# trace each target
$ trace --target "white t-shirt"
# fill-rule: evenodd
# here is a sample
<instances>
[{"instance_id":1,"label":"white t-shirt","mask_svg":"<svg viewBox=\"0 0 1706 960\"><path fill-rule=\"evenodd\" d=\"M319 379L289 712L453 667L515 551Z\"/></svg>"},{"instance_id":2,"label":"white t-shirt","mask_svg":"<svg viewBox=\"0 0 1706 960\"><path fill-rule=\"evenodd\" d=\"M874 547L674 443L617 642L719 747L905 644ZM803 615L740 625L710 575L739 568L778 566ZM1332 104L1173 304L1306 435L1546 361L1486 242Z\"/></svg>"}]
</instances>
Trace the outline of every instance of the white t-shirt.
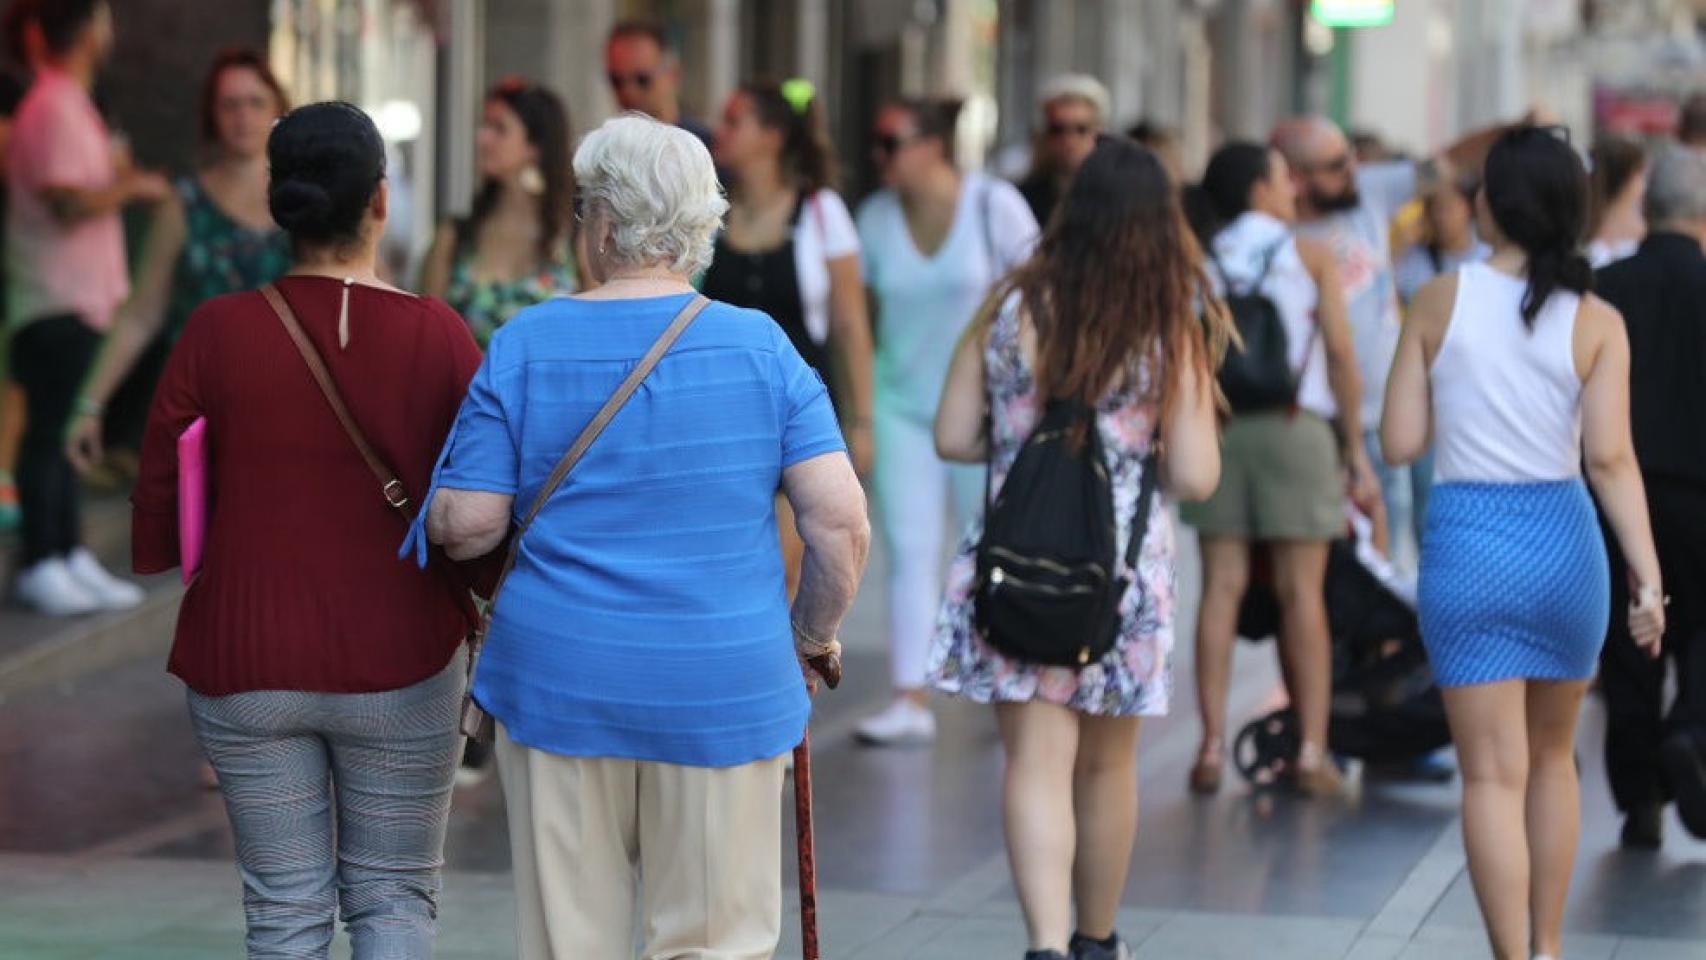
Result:
<instances>
[{"instance_id":1,"label":"white t-shirt","mask_svg":"<svg viewBox=\"0 0 1706 960\"><path fill-rule=\"evenodd\" d=\"M1338 415L1327 372L1327 360L1318 320L1319 290L1299 254L1291 228L1285 223L1264 213L1247 210L1214 238L1213 248L1217 264L1226 271L1223 278L1218 268L1210 272L1219 293L1224 294L1227 283L1244 292L1262 275L1263 264L1271 255L1272 259L1260 290L1274 303L1286 328L1289 363L1293 371L1301 371L1297 397L1299 407L1330 421Z\"/></svg>"},{"instance_id":2,"label":"white t-shirt","mask_svg":"<svg viewBox=\"0 0 1706 960\"><path fill-rule=\"evenodd\" d=\"M807 333L819 344L825 343L829 333L831 286L828 261L860 253L859 236L850 213L840 196L832 190L822 189L807 199L793 228L793 245L796 273Z\"/></svg>"},{"instance_id":3,"label":"white t-shirt","mask_svg":"<svg viewBox=\"0 0 1706 960\"><path fill-rule=\"evenodd\" d=\"M866 283L874 291L878 308L875 368L876 402L884 410L928 421L933 419L957 340L994 283L1029 254L1039 229L1027 203L1012 184L976 173L964 176L954 220L939 249L928 259L919 251L911 235L897 194L888 188L873 195L862 204L856 217Z\"/></svg>"}]
</instances>

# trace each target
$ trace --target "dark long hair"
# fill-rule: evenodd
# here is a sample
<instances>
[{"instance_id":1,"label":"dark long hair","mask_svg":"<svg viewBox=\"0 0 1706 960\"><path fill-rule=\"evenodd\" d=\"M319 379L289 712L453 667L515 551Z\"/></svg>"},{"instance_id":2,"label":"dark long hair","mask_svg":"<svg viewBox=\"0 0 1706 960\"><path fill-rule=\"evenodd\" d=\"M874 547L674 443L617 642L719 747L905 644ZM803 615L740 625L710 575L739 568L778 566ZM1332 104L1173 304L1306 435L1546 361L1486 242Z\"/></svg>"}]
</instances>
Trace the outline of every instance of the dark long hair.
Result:
<instances>
[{"instance_id":1,"label":"dark long hair","mask_svg":"<svg viewBox=\"0 0 1706 960\"><path fill-rule=\"evenodd\" d=\"M1595 142L1590 150L1592 169L1590 175L1590 190L1591 204L1587 227L1584 232L1584 240L1592 240L1602 227L1610 206L1615 200L1646 167L1645 151L1639 143L1622 137L1608 136Z\"/></svg>"},{"instance_id":2,"label":"dark long hair","mask_svg":"<svg viewBox=\"0 0 1706 960\"><path fill-rule=\"evenodd\" d=\"M955 161L956 134L959 118L964 106L964 100L952 98L915 98L900 99L889 105L907 113L913 120L918 137L922 139L935 139L939 141L944 158L952 165Z\"/></svg>"},{"instance_id":3,"label":"dark long hair","mask_svg":"<svg viewBox=\"0 0 1706 960\"><path fill-rule=\"evenodd\" d=\"M255 50L244 48L228 48L217 55L205 76L199 108L200 134L204 144L215 144L218 140L217 102L219 81L227 71L240 69L252 72L272 94L276 102L277 112L281 116L291 109L290 99L284 87L270 68L264 56Z\"/></svg>"},{"instance_id":4,"label":"dark long hair","mask_svg":"<svg viewBox=\"0 0 1706 960\"><path fill-rule=\"evenodd\" d=\"M1521 305L1522 320L1530 327L1550 296L1562 288L1581 295L1592 289L1592 270L1579 249L1589 203L1587 174L1581 160L1559 128L1522 125L1501 135L1490 151L1485 164L1484 195L1490 213L1500 232L1527 254L1528 286Z\"/></svg>"},{"instance_id":5,"label":"dark long hair","mask_svg":"<svg viewBox=\"0 0 1706 960\"><path fill-rule=\"evenodd\" d=\"M1186 222L1171 177L1154 153L1133 141L1104 135L1079 169L1031 257L998 285L990 303L1000 303L1016 291L1035 326L1039 344L1038 388L1043 396L1094 405L1138 357L1160 355L1162 375L1150 388L1166 416L1174 402L1183 365L1191 362L1209 382L1229 339L1229 322L1220 303L1209 300L1200 320L1198 309L1208 287L1199 247Z\"/></svg>"},{"instance_id":6,"label":"dark long hair","mask_svg":"<svg viewBox=\"0 0 1706 960\"><path fill-rule=\"evenodd\" d=\"M1232 141L1219 148L1210 159L1200 183L1187 189L1185 199L1187 216L1200 243L1207 249L1221 230L1250 208L1250 197L1254 186L1268 176L1272 169L1272 156L1270 148L1250 141Z\"/></svg>"},{"instance_id":7,"label":"dark long hair","mask_svg":"<svg viewBox=\"0 0 1706 960\"><path fill-rule=\"evenodd\" d=\"M489 93L485 102L501 102L520 119L528 141L539 153L538 165L545 187L538 199L540 233L538 255L542 262L550 262L569 235L572 219L574 186L570 149L570 128L568 114L560 99L548 89L517 76L501 80ZM456 236L458 248L465 248L475 242L479 229L495 209L503 186L493 178L486 178L475 197L469 215L457 224Z\"/></svg>"},{"instance_id":8,"label":"dark long hair","mask_svg":"<svg viewBox=\"0 0 1706 960\"><path fill-rule=\"evenodd\" d=\"M800 108L795 105L803 96L792 100L784 94L784 84L773 80L756 80L742 84L738 91L751 102L755 119L762 127L782 132L780 163L784 178L791 180L805 194L809 195L823 189L836 189L838 185L837 159L828 133L821 96L814 93Z\"/></svg>"}]
</instances>

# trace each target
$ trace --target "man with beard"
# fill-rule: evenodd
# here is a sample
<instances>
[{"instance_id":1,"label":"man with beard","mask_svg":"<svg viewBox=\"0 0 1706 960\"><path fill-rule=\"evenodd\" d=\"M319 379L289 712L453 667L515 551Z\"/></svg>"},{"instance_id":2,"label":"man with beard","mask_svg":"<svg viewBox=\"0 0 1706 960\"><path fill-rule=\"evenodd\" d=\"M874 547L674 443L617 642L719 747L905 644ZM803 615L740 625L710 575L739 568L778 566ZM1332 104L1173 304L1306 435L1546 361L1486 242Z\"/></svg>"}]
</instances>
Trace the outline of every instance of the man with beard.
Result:
<instances>
[{"instance_id":1,"label":"man with beard","mask_svg":"<svg viewBox=\"0 0 1706 960\"><path fill-rule=\"evenodd\" d=\"M1360 422L1365 425L1363 440L1381 486L1386 515L1383 522L1395 533L1409 520L1402 507L1415 502L1414 528L1419 531L1430 467L1427 456L1410 471L1388 466L1380 454L1376 425L1380 423L1387 379L1398 339L1400 314L1388 237L1390 225L1398 210L1451 171L1477 172L1492 144L1507 127L1501 126L1475 132L1435 157L1418 162L1399 161L1359 164L1348 138L1331 120L1303 115L1282 121L1273 131L1270 144L1285 156L1297 189L1297 234L1322 240L1334 252L1344 293L1363 390Z\"/></svg>"},{"instance_id":2,"label":"man with beard","mask_svg":"<svg viewBox=\"0 0 1706 960\"><path fill-rule=\"evenodd\" d=\"M1093 77L1081 74L1067 74L1053 78L1044 86L1038 99L1043 123L1031 173L1017 185L1040 226L1046 226L1059 199L1078 168L1094 148L1106 125L1110 101L1107 89Z\"/></svg>"}]
</instances>

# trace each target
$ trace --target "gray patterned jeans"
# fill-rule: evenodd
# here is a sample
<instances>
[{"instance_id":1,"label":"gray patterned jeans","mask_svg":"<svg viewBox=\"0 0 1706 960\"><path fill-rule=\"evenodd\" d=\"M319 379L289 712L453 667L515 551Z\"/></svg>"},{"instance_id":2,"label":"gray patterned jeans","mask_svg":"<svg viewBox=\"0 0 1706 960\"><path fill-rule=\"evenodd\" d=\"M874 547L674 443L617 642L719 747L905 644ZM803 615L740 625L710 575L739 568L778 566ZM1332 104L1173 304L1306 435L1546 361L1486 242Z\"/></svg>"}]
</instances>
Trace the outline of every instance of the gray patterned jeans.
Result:
<instances>
[{"instance_id":1,"label":"gray patterned jeans","mask_svg":"<svg viewBox=\"0 0 1706 960\"><path fill-rule=\"evenodd\" d=\"M247 956L253 960L321 960L327 956L339 910L350 934L354 960L414 960L432 957L445 832L460 737L456 731L466 662L460 652L440 674L407 688L364 695L261 690L214 698L188 693L191 720L219 781L233 829L247 924Z\"/></svg>"}]
</instances>

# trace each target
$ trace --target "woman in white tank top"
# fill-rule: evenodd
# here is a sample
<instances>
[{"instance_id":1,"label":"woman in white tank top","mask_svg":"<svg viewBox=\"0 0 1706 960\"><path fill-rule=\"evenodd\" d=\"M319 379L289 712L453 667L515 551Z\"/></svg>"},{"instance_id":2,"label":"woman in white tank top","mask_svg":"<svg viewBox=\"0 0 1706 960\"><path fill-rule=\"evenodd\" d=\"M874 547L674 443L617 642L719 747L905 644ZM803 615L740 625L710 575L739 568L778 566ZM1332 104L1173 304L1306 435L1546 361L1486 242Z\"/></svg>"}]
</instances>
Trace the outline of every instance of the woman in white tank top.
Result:
<instances>
[{"instance_id":1,"label":"woman in white tank top","mask_svg":"<svg viewBox=\"0 0 1706 960\"><path fill-rule=\"evenodd\" d=\"M1463 772L1464 833L1470 870L1495 956L1504 960L1559 956L1563 915L1579 826L1578 788L1573 757L1575 721L1608 624L1610 571L1581 463L1630 563L1639 601L1628 613L1633 637L1656 654L1663 629L1662 587L1631 438L1628 407L1629 349L1619 315L1587 292L1592 274L1577 250L1586 208L1586 175L1578 156L1552 129L1524 126L1507 132L1489 154L1478 216L1495 252L1485 264L1465 266L1422 287L1412 304L1391 374L1381 431L1383 448L1392 462L1411 462L1434 440L1437 471L1422 543L1419 607L1423 640L1444 696Z\"/></svg>"}]
</instances>

